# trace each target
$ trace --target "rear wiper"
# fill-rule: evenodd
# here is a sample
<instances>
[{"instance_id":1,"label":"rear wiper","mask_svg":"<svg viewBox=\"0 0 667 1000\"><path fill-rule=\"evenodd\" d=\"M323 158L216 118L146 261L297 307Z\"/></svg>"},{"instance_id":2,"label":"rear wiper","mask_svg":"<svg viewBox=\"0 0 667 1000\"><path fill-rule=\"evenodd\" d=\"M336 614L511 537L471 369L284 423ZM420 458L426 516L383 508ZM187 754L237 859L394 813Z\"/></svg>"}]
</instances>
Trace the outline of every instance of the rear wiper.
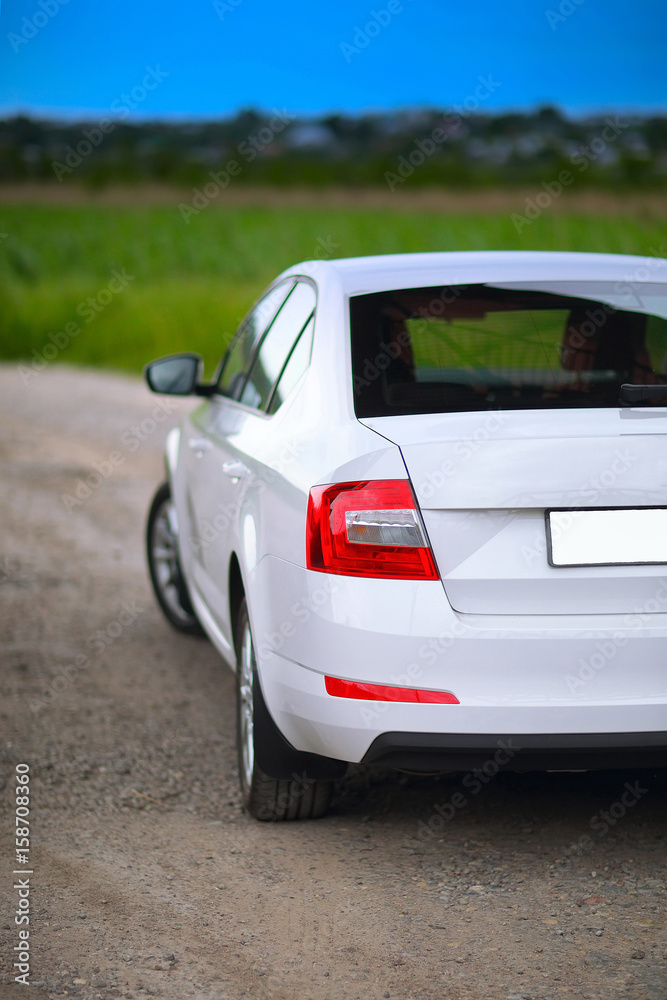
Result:
<instances>
[{"instance_id":1,"label":"rear wiper","mask_svg":"<svg viewBox=\"0 0 667 1000\"><path fill-rule=\"evenodd\" d=\"M625 383L621 386L619 399L619 403L623 405L631 405L639 403L646 400L659 398L667 400L667 384L655 385L638 385Z\"/></svg>"}]
</instances>

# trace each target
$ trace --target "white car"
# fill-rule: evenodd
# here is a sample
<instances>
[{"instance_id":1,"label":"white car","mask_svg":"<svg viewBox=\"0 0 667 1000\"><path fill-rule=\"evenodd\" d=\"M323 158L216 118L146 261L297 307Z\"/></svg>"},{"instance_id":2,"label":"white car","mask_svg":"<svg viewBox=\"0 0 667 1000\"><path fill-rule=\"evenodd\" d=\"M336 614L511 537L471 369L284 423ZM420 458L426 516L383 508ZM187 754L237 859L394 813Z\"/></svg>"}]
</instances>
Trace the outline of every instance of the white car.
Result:
<instances>
[{"instance_id":1,"label":"white car","mask_svg":"<svg viewBox=\"0 0 667 1000\"><path fill-rule=\"evenodd\" d=\"M201 358L190 353L154 361L145 372L154 392L201 395L202 403L167 440L167 482L158 490L147 525L149 566L158 601L177 629L204 632L236 672L239 769L245 807L259 820L322 816L347 762L375 762L415 770L570 769L664 764L667 757L667 260L579 253L473 252L406 254L299 264L280 275L245 318L211 383L201 384Z\"/></svg>"}]
</instances>

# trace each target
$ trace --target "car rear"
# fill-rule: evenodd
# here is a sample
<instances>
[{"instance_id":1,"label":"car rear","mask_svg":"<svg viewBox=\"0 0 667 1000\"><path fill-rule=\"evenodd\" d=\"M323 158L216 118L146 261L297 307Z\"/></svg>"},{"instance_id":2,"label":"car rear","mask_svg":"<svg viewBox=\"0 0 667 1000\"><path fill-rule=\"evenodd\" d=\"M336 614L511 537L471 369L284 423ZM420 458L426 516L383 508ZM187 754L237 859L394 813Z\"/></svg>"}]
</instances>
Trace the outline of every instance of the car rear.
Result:
<instances>
[{"instance_id":1,"label":"car rear","mask_svg":"<svg viewBox=\"0 0 667 1000\"><path fill-rule=\"evenodd\" d=\"M306 567L294 566L286 595L306 590L307 618L278 656L278 669L263 672L282 729L295 746L331 756L426 768L462 766L502 753L508 766L600 766L661 761L667 746L667 529L667 267L664 262L574 255L534 255L525 267L517 255L478 255L474 265L459 254L449 273L441 254L440 282L383 280L349 295L352 393L355 419L396 448L402 471L382 480L369 468L368 478L314 482L307 514ZM627 385L646 387L639 405L619 402Z\"/></svg>"}]
</instances>

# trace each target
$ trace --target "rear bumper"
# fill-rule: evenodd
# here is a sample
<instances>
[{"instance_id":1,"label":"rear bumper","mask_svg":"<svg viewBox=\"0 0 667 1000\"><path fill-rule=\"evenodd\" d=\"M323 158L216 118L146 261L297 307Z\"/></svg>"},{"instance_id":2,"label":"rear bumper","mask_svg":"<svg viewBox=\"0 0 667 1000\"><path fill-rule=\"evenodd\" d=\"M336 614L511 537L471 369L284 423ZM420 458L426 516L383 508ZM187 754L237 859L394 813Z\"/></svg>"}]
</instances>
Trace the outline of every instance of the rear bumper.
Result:
<instances>
[{"instance_id":1,"label":"rear bumper","mask_svg":"<svg viewBox=\"0 0 667 1000\"><path fill-rule=\"evenodd\" d=\"M609 769L667 766L667 732L568 734L523 734L519 735L457 734L386 732L375 739L364 756L362 763L379 763L389 766L419 771L460 770L480 770L489 777L498 771Z\"/></svg>"},{"instance_id":2,"label":"rear bumper","mask_svg":"<svg viewBox=\"0 0 667 1000\"><path fill-rule=\"evenodd\" d=\"M520 767L547 769L629 766L629 757L643 761L657 746L635 741L643 734L667 733L667 614L636 615L633 621L618 615L478 616L455 614L438 582L332 577L266 557L255 570L250 605L258 668L267 705L279 729L296 749L352 762L380 759L399 761L399 754L409 753L412 764L395 763L423 770L459 769L462 750L476 752L478 761L496 753L495 734L511 734L522 748ZM364 683L453 692L459 705L416 704L355 700L326 693L325 675ZM578 751L590 751L589 762L572 763ZM529 745L530 734L547 739L543 744Z\"/></svg>"},{"instance_id":3,"label":"rear bumper","mask_svg":"<svg viewBox=\"0 0 667 1000\"><path fill-rule=\"evenodd\" d=\"M497 741L512 738L511 755L501 753L497 762L512 769L585 769L603 767L654 766L653 753L667 746L667 709L663 700L646 703L584 704L579 705L515 704L499 701L495 704L425 704L366 701L328 695L323 674L267 651L260 664L261 683L269 710L280 731L296 749L351 762L378 762L414 770L458 770L480 765L504 748Z\"/></svg>"}]
</instances>

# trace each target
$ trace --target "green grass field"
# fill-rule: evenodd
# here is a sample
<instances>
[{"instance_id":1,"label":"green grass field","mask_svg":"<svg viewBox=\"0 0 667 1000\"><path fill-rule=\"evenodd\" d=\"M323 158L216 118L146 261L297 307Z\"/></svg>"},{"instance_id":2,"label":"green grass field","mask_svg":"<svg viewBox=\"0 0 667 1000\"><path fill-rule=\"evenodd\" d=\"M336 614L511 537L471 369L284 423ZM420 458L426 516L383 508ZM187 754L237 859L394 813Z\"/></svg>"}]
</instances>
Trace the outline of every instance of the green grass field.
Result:
<instances>
[{"instance_id":1,"label":"green grass field","mask_svg":"<svg viewBox=\"0 0 667 1000\"><path fill-rule=\"evenodd\" d=\"M513 249L579 250L647 254L664 239L664 224L651 215L621 216L545 212L519 234L510 217L516 206L508 204L506 211L447 214L435 211L348 207L210 207L185 225L176 204L151 207L29 204L0 206L0 359L34 359L39 355L69 363L97 365L138 372L152 358L183 349L202 353L210 374L242 316L266 284L284 268L300 260L325 256L329 247L333 256L428 250Z\"/></svg>"}]
</instances>

